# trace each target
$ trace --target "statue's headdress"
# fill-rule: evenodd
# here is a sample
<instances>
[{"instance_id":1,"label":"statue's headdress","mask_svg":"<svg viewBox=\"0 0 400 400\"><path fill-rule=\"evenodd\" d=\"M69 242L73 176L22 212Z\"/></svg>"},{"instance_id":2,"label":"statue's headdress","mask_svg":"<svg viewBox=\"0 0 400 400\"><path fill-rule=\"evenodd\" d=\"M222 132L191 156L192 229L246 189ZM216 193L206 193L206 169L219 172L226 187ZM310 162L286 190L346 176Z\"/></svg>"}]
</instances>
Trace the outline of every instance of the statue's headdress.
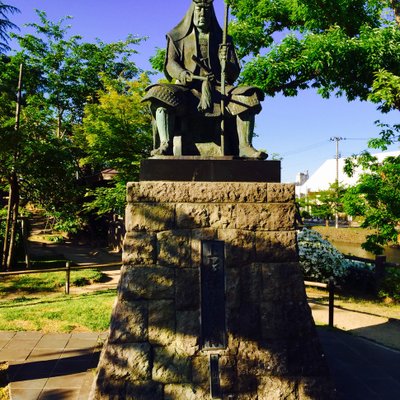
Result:
<instances>
[{"instance_id":1,"label":"statue's headdress","mask_svg":"<svg viewBox=\"0 0 400 400\"><path fill-rule=\"evenodd\" d=\"M193 0L193 2L197 5L208 6L212 4L213 2L213 0Z\"/></svg>"}]
</instances>

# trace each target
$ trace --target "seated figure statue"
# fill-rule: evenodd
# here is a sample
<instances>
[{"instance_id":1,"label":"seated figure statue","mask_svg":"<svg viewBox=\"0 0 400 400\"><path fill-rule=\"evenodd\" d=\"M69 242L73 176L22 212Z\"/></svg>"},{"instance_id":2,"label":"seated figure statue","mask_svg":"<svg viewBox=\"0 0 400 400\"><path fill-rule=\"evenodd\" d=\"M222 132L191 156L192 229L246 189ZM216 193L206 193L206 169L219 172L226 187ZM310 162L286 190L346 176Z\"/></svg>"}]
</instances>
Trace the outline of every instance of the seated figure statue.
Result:
<instances>
[{"instance_id":1,"label":"seated figure statue","mask_svg":"<svg viewBox=\"0 0 400 400\"><path fill-rule=\"evenodd\" d=\"M186 132L196 128L199 115L203 119L220 119L223 113L226 120L234 121L234 124L228 124L235 132L227 131L225 135L235 135L235 144L230 154L248 158L263 159L267 158L267 154L261 151L256 150L252 145L255 115L261 111L260 101L264 98L263 94L258 88L246 86L234 87L233 84L240 72L240 66L230 36L227 37L226 44L222 44L223 40L223 33L215 15L212 0L193 0L186 14L180 23L167 34L167 48L164 69L165 75L172 84L156 84L149 87L142 101L149 101L159 139L159 147L153 150L152 155L172 155L172 137L180 130L184 136ZM225 64L225 95L222 104L225 110L221 110L221 64Z\"/></svg>"}]
</instances>

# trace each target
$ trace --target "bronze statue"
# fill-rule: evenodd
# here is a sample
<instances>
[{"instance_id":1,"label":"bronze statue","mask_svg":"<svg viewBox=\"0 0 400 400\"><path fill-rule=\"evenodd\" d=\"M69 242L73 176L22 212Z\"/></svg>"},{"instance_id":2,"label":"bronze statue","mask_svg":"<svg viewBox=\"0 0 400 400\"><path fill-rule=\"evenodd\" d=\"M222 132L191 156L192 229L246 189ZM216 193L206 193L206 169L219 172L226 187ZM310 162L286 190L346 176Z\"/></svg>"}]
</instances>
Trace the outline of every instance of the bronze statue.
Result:
<instances>
[{"instance_id":1,"label":"bronze statue","mask_svg":"<svg viewBox=\"0 0 400 400\"><path fill-rule=\"evenodd\" d=\"M149 87L143 101L150 101L151 108L159 138L159 147L152 151L152 155L172 155L172 136L186 136L189 132L202 130L201 136L207 131L214 130L220 133L221 128L209 122L223 118L227 120L229 128L225 134L231 143L229 150L225 153L247 158L266 159L268 154L253 148L252 141L255 115L261 111L260 101L265 97L258 88L246 86L234 87L233 84L240 72L240 66L230 37L224 35L215 15L212 0L192 0L190 7L181 22L167 34L167 48L164 71L171 84L156 84ZM221 71L226 78L226 81L221 85ZM221 94L222 85L225 96ZM225 66L222 72L221 65ZM217 136L211 136L211 140Z\"/></svg>"}]
</instances>

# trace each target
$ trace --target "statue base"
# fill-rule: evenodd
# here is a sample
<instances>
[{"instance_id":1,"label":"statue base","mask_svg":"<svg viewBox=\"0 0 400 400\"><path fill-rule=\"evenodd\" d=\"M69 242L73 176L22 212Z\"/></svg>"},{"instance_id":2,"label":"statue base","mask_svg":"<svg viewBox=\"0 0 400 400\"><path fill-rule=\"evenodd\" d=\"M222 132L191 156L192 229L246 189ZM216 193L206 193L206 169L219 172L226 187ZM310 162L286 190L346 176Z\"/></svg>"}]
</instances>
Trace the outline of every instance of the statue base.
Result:
<instances>
[{"instance_id":1,"label":"statue base","mask_svg":"<svg viewBox=\"0 0 400 400\"><path fill-rule=\"evenodd\" d=\"M128 199L122 273L118 289L118 296L112 313L109 337L103 348L90 399L187 400L231 399L236 400L330 400L334 398L327 367L307 301L302 276L298 262L295 222L294 185L250 182L167 182L145 181L128 184Z\"/></svg>"},{"instance_id":2,"label":"statue base","mask_svg":"<svg viewBox=\"0 0 400 400\"><path fill-rule=\"evenodd\" d=\"M222 182L273 182L278 183L281 179L281 163L277 160L268 161L252 159L246 159L230 156L211 158L196 156L183 156L179 157L169 156L160 157L141 160L140 181L199 181Z\"/></svg>"}]
</instances>

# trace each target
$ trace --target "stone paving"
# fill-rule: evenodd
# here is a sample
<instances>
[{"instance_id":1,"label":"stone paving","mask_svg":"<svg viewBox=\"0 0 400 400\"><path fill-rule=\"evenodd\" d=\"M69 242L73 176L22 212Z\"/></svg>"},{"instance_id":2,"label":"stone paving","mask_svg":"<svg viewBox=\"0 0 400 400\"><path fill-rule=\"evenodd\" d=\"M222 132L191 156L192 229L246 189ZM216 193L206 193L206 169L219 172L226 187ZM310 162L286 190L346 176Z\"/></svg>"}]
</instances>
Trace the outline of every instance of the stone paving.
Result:
<instances>
[{"instance_id":1,"label":"stone paving","mask_svg":"<svg viewBox=\"0 0 400 400\"><path fill-rule=\"evenodd\" d=\"M9 364L8 375L10 382L10 392L12 400L48 400L52 399L63 400L87 400L90 388L94 375L93 371L97 366L101 344L105 338L105 334L93 333L45 334L38 332L0 332L0 362L6 360Z\"/></svg>"},{"instance_id":2,"label":"stone paving","mask_svg":"<svg viewBox=\"0 0 400 400\"><path fill-rule=\"evenodd\" d=\"M101 344L106 337L106 333L45 334L37 332L0 332L0 361L9 361L10 392L12 400L87 400L94 376L94 369L97 365ZM331 370L333 379L337 388L338 400L395 400L399 398L400 390L400 352L344 332L318 327L319 336Z\"/></svg>"}]
</instances>

